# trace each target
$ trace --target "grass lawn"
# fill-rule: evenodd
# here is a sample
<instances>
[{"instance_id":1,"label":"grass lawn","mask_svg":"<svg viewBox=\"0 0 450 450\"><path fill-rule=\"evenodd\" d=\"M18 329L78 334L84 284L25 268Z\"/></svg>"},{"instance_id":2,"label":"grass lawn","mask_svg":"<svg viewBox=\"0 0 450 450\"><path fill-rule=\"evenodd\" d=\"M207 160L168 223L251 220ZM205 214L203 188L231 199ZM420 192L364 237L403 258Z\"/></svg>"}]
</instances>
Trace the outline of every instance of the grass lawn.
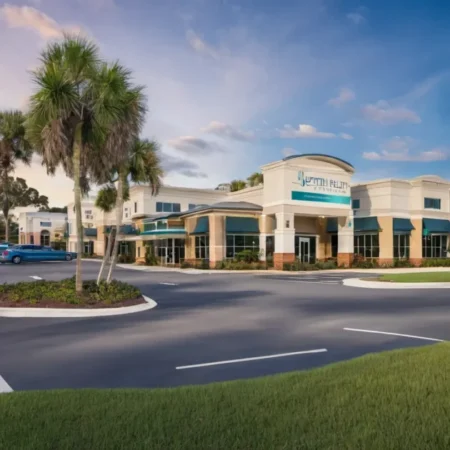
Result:
<instances>
[{"instance_id":1,"label":"grass lawn","mask_svg":"<svg viewBox=\"0 0 450 450\"><path fill-rule=\"evenodd\" d=\"M450 282L450 272L420 272L416 273L390 274L381 275L379 279L382 281L403 282L405 283L408 282Z\"/></svg>"},{"instance_id":2,"label":"grass lawn","mask_svg":"<svg viewBox=\"0 0 450 450\"><path fill-rule=\"evenodd\" d=\"M0 395L0 449L158 449L170 450L187 449L229 450L236 449L381 449L441 449L450 448L450 343L369 356L307 372L297 372L251 380L162 390L100 390L21 392Z\"/></svg>"}]
</instances>

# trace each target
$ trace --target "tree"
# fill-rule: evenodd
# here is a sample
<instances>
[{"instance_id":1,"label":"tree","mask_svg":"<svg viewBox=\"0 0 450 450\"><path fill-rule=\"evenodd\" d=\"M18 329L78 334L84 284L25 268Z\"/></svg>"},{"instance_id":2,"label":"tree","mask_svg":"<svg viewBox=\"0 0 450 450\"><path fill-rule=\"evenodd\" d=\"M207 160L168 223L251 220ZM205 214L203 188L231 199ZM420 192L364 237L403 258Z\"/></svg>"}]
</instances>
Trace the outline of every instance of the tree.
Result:
<instances>
[{"instance_id":1,"label":"tree","mask_svg":"<svg viewBox=\"0 0 450 450\"><path fill-rule=\"evenodd\" d=\"M257 186L261 184L263 184L263 174L258 172L255 172L247 178L248 184L251 187Z\"/></svg>"},{"instance_id":2,"label":"tree","mask_svg":"<svg viewBox=\"0 0 450 450\"><path fill-rule=\"evenodd\" d=\"M63 207L43 207L39 208L39 212L60 213L66 213L67 215L68 209L67 211L67 206Z\"/></svg>"},{"instance_id":3,"label":"tree","mask_svg":"<svg viewBox=\"0 0 450 450\"><path fill-rule=\"evenodd\" d=\"M121 163L116 169L117 175L117 188L113 185L108 185L99 192L96 203L97 206L105 211L111 211L115 206L116 216L116 230L114 240L114 246L112 250L112 258L106 282L110 282L117 262L119 245L121 238L121 231L124 201L128 200L129 196L129 182L140 184L147 184L150 186L152 195L156 195L161 187L163 173L160 160L158 153L158 144L153 141L136 139L129 148L128 158ZM102 279L106 264L110 254L110 245L113 238L111 234L108 243L108 248L104 257L98 278L98 283Z\"/></svg>"},{"instance_id":4,"label":"tree","mask_svg":"<svg viewBox=\"0 0 450 450\"><path fill-rule=\"evenodd\" d=\"M0 181L3 194L2 204L5 205L8 212L12 207L7 206L9 201L8 196L9 188L7 184L11 178L11 174L15 171L16 165L19 161L28 165L31 163L32 151L31 147L25 136L24 115L19 111L6 111L0 113ZM9 241L9 221L5 220L5 240Z\"/></svg>"},{"instance_id":5,"label":"tree","mask_svg":"<svg viewBox=\"0 0 450 450\"><path fill-rule=\"evenodd\" d=\"M233 180L230 184L230 190L231 192L235 192L244 189L246 186L246 182L243 180Z\"/></svg>"},{"instance_id":6,"label":"tree","mask_svg":"<svg viewBox=\"0 0 450 450\"><path fill-rule=\"evenodd\" d=\"M101 184L106 182L113 166L123 159L128 137L122 132L124 128L140 128L142 122L130 124L129 115L136 98L141 96L142 87L133 90L130 81L131 73L117 63L109 65L100 60L98 49L94 44L83 38L66 36L63 41L51 44L45 49L41 56L41 67L34 72L34 81L39 88L31 98L30 111L27 122L27 134L35 149L42 157L48 173L54 174L57 167L61 166L69 177L73 179L78 253L76 271L76 292L82 292L81 260L83 244L83 229L81 207L81 195L88 193L90 182Z\"/></svg>"},{"instance_id":7,"label":"tree","mask_svg":"<svg viewBox=\"0 0 450 450\"><path fill-rule=\"evenodd\" d=\"M48 207L48 199L46 196L40 195L38 191L32 187L28 187L26 180L21 178L8 177L8 179L0 184L0 205L3 215L5 227L5 241L9 242L9 234L10 212L13 209L17 207L33 206L40 207Z\"/></svg>"}]
</instances>

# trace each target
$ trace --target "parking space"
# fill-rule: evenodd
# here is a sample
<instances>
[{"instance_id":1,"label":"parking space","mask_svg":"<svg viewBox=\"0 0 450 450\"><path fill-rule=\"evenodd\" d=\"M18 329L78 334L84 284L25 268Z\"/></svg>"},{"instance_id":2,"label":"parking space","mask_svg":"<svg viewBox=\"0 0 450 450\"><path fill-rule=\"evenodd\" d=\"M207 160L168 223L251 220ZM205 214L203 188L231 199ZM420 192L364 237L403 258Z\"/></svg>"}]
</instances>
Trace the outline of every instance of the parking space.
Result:
<instances>
[{"instance_id":1,"label":"parking space","mask_svg":"<svg viewBox=\"0 0 450 450\"><path fill-rule=\"evenodd\" d=\"M292 274L268 275L260 275L273 281L279 281L293 283L304 283L338 285L342 285L342 281L347 278L360 278L362 277L367 278L376 277L376 274L370 274L370 275L362 273L346 272L307 272L293 275Z\"/></svg>"}]
</instances>

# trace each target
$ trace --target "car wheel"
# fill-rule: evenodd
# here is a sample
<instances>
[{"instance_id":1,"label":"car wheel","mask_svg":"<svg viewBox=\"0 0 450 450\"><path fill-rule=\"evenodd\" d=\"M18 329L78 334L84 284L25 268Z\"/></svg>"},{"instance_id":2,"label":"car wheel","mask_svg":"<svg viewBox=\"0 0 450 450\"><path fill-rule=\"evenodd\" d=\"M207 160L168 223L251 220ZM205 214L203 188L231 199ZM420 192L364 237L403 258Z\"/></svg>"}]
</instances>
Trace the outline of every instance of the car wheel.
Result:
<instances>
[{"instance_id":1,"label":"car wheel","mask_svg":"<svg viewBox=\"0 0 450 450\"><path fill-rule=\"evenodd\" d=\"M15 256L12 258L12 262L15 264L20 264L21 262L21 257L19 256Z\"/></svg>"},{"instance_id":2,"label":"car wheel","mask_svg":"<svg viewBox=\"0 0 450 450\"><path fill-rule=\"evenodd\" d=\"M71 261L72 259L72 257L69 253L68 256L67 254L65 258L66 260L67 261Z\"/></svg>"}]
</instances>

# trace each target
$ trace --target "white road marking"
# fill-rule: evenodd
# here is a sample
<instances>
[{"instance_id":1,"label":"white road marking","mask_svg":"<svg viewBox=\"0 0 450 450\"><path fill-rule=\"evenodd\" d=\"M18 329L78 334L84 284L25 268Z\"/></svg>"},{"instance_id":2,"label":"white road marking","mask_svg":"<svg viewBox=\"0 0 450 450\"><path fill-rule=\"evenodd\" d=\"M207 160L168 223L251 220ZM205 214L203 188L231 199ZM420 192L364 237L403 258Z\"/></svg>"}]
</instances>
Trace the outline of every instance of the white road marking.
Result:
<instances>
[{"instance_id":1,"label":"white road marking","mask_svg":"<svg viewBox=\"0 0 450 450\"><path fill-rule=\"evenodd\" d=\"M8 384L2 377L0 374L0 394L3 393L8 393L13 392L13 390Z\"/></svg>"},{"instance_id":2,"label":"white road marking","mask_svg":"<svg viewBox=\"0 0 450 450\"><path fill-rule=\"evenodd\" d=\"M437 342L445 342L444 340L426 337L420 336L411 335L380 331L370 330L358 329L348 328L344 328L345 331L352 331L359 332L376 334L389 335L395 336L404 337L415 339L425 340Z\"/></svg>"},{"instance_id":3,"label":"white road marking","mask_svg":"<svg viewBox=\"0 0 450 450\"><path fill-rule=\"evenodd\" d=\"M221 361L191 365L184 366L180 366L176 367L176 370L181 370L195 368L212 366L228 364L244 362L260 360L268 359L285 357L299 355L320 353L327 352L327 349L316 349L314 350L302 351L296 352L277 354L271 355L254 357L238 359Z\"/></svg>"},{"instance_id":4,"label":"white road marking","mask_svg":"<svg viewBox=\"0 0 450 450\"><path fill-rule=\"evenodd\" d=\"M30 278L32 278L36 280L42 280L44 279L38 276L30 276Z\"/></svg>"},{"instance_id":5,"label":"white road marking","mask_svg":"<svg viewBox=\"0 0 450 450\"><path fill-rule=\"evenodd\" d=\"M164 282L160 283L162 285L175 286L179 284L173 283Z\"/></svg>"},{"instance_id":6,"label":"white road marking","mask_svg":"<svg viewBox=\"0 0 450 450\"><path fill-rule=\"evenodd\" d=\"M317 284L341 284L337 281L317 281L299 280L284 280L282 281L293 283L300 283ZM281 281L280 279L279 281Z\"/></svg>"}]
</instances>

